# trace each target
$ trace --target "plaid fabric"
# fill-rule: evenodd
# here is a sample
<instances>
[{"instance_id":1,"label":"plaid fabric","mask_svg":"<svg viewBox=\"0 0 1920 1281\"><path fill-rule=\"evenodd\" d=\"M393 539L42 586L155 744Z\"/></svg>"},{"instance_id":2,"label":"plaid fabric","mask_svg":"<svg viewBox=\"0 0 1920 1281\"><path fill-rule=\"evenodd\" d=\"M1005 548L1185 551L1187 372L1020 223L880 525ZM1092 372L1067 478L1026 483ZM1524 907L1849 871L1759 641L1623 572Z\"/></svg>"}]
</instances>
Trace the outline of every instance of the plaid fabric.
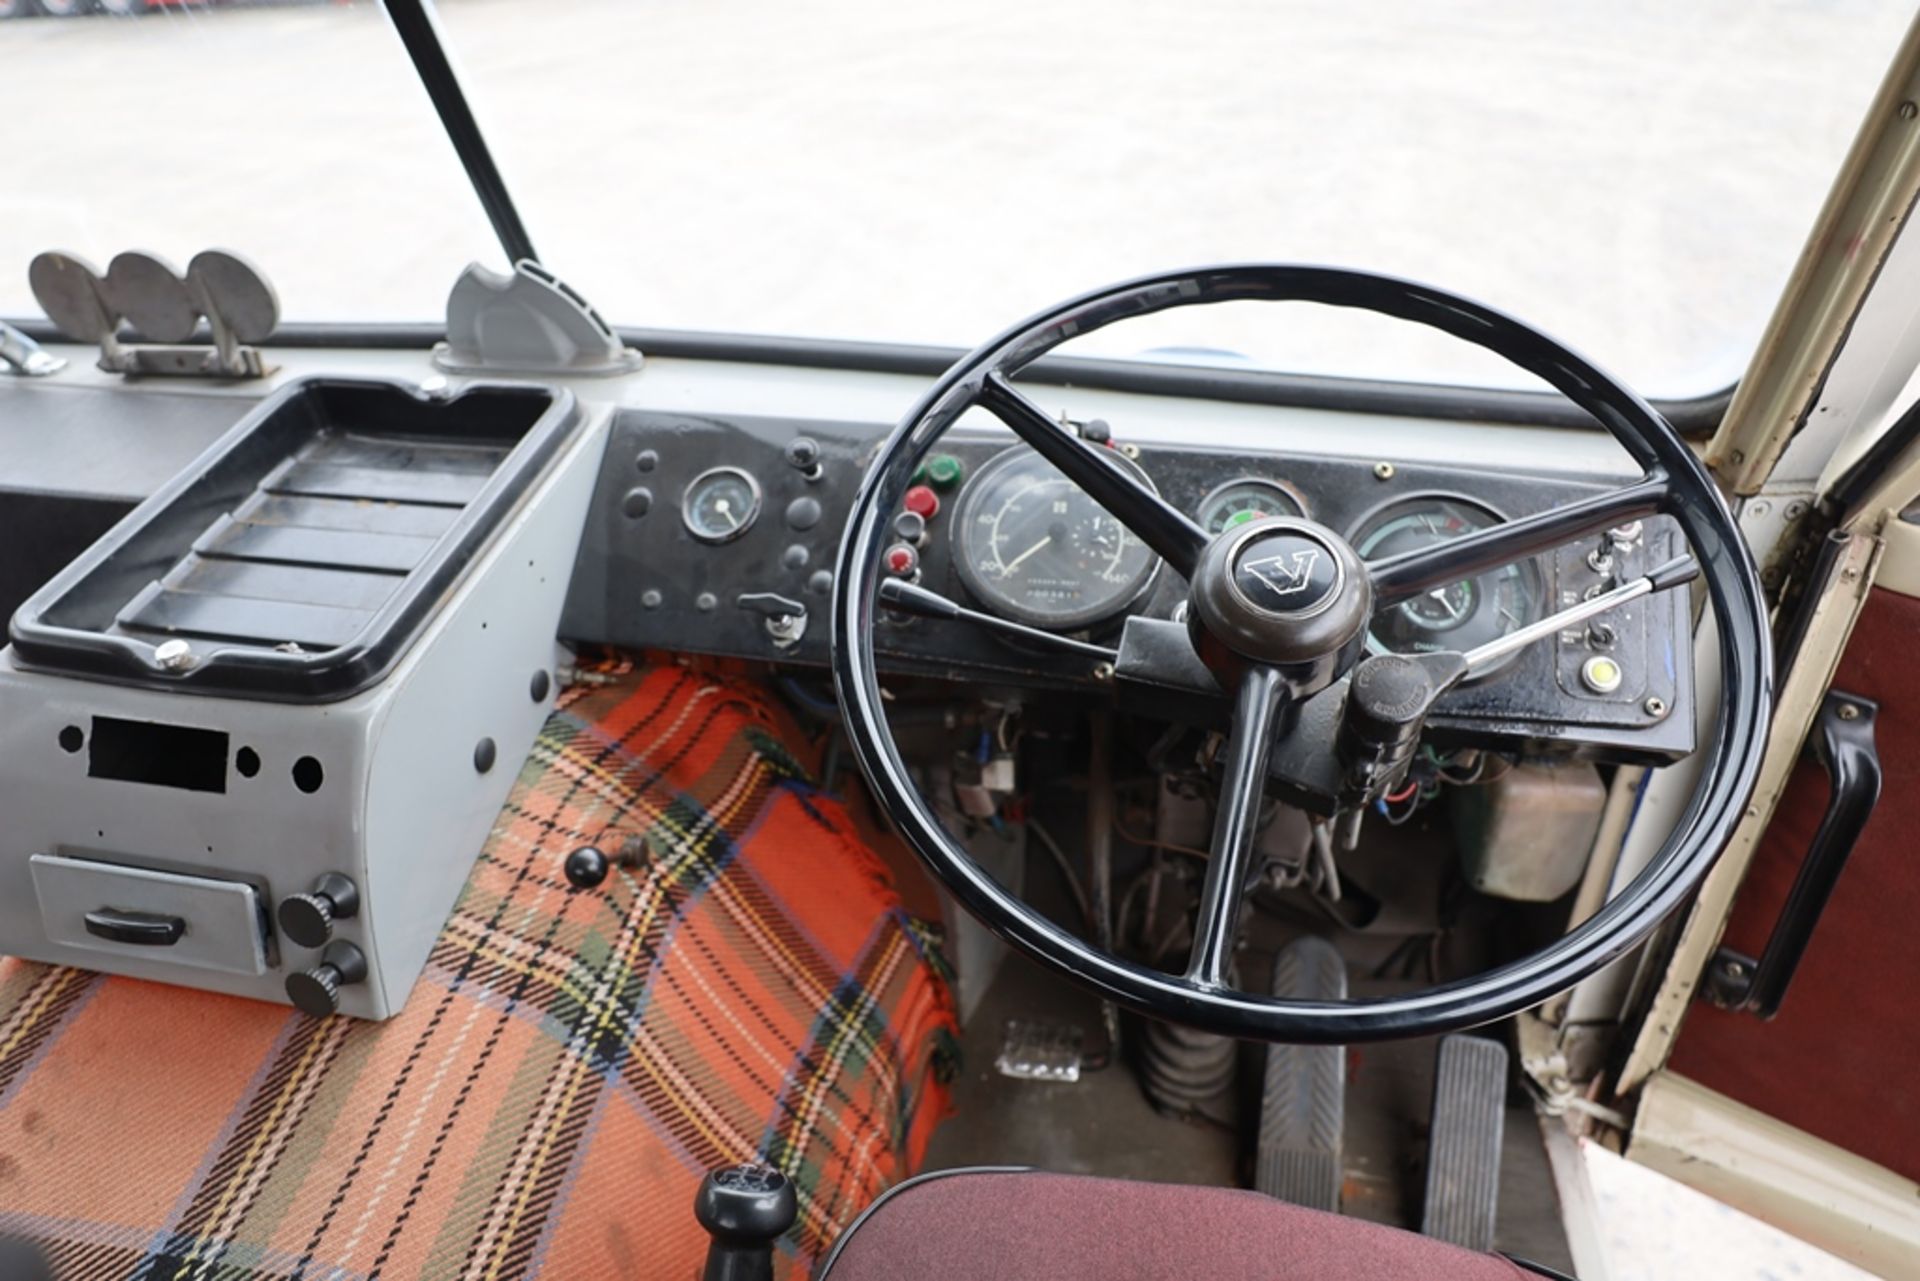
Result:
<instances>
[{"instance_id":1,"label":"plaid fabric","mask_svg":"<svg viewBox=\"0 0 1920 1281\"><path fill-rule=\"evenodd\" d=\"M690 1210L703 1171L749 1158L777 1164L798 1183L801 1216L778 1264L782 1276L799 1276L876 1193L913 1170L944 1107L953 1010L926 933L901 911L884 866L778 742L772 713L750 689L667 667L569 695L547 725L403 1013L382 1024L308 1017L271 1005L30 963L0 962L0 1234L39 1242L60 1279L696 1277L707 1243ZM585 893L560 875L564 853L585 842L610 850L645 835L654 858Z\"/></svg>"}]
</instances>

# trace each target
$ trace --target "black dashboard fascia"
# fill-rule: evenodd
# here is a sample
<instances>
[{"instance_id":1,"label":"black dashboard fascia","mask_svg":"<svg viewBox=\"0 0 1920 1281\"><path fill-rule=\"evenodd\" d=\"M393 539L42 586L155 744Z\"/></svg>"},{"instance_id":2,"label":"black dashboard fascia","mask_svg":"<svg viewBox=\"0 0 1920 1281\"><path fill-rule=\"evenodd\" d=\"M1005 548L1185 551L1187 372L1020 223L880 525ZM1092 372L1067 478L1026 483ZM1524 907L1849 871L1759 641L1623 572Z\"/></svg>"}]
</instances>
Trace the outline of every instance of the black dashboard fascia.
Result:
<instances>
[{"instance_id":1,"label":"black dashboard fascia","mask_svg":"<svg viewBox=\"0 0 1920 1281\"><path fill-rule=\"evenodd\" d=\"M885 424L756 415L716 415L626 409L616 414L560 630L568 640L820 666L829 662L827 615L833 563L854 491L888 429ZM1578 683L1585 648L1558 640L1533 646L1497 674L1445 696L1428 725L1436 745L1566 750L1611 760L1665 762L1693 748L1690 616L1681 593L1664 593L1621 610L1614 653L1629 671L1619 690L1599 696ZM1217 485L1241 475L1283 480L1308 499L1308 516L1345 534L1389 501L1418 495L1457 494L1511 517L1542 510L1617 485L1617 478L1581 479L1504 470L1442 466L1383 456L1249 455L1205 445L1140 443L1138 459L1165 496L1189 512ZM1030 650L962 624L936 622L883 612L876 653L888 670L963 682L1101 692L1102 682L1088 661ZM680 521L680 496L696 476L724 462L754 474L764 494L754 527L721 547L698 542ZM945 494L919 554L922 585L973 605L951 558L950 521L960 489ZM1586 566L1584 545L1539 560L1543 579L1557 599L1580 595L1602 579ZM959 430L936 448L960 459L969 478L990 458L1019 444L1009 433ZM1656 519L1637 547L1621 553L1616 573L1627 574L1679 551L1676 531ZM1137 610L1154 617L1171 618L1184 599L1185 581L1164 569ZM796 641L777 642L769 630L769 597L803 608L807 619ZM814 443L812 462L797 466L790 448L801 437ZM1078 633L1111 644L1121 619Z\"/></svg>"}]
</instances>

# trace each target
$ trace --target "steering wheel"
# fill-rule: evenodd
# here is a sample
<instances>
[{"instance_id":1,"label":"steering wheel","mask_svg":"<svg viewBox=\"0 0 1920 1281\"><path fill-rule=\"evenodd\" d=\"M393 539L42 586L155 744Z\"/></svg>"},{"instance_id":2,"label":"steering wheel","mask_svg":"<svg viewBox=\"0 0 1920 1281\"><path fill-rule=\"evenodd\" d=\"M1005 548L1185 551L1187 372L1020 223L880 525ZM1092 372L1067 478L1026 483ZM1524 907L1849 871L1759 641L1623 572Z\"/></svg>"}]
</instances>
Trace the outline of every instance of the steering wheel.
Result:
<instances>
[{"instance_id":1,"label":"steering wheel","mask_svg":"<svg viewBox=\"0 0 1920 1281\"><path fill-rule=\"evenodd\" d=\"M1535 1006L1628 952L1687 900L1728 841L1755 784L1769 719L1772 677L1768 621L1753 560L1712 478L1662 415L1617 381L1555 340L1488 306L1417 282L1316 265L1225 265L1140 278L1077 297L1013 327L955 363L888 437L858 490L838 563L831 621L833 671L853 751L880 805L905 839L963 906L1012 946L1116 1002L1150 1017L1245 1039L1334 1044L1441 1033L1496 1020ZM1311 1003L1236 990L1228 977L1234 936L1277 742L1332 759L1338 724L1297 710L1344 678L1359 691L1365 635L1374 610L1655 513L1672 517L1693 548L1715 619L1721 665L1720 710L1692 799L1660 850L1626 888L1577 928L1527 957L1462 980L1401 995ZM1078 938L1000 886L945 830L915 786L892 738L879 690L873 638L890 522L922 457L963 412L976 405L988 409L1189 581L1192 646L1233 701L1216 818L1186 972L1176 975L1131 962ZM1336 532L1302 519L1272 518L1240 524L1214 537L1016 389L1010 379L1057 345L1124 319L1189 306L1248 300L1299 301L1355 307L1430 326L1492 351L1549 383L1595 417L1641 466L1641 477L1614 490L1428 547L1365 563ZM1386 708L1419 682L1403 667L1376 669Z\"/></svg>"}]
</instances>

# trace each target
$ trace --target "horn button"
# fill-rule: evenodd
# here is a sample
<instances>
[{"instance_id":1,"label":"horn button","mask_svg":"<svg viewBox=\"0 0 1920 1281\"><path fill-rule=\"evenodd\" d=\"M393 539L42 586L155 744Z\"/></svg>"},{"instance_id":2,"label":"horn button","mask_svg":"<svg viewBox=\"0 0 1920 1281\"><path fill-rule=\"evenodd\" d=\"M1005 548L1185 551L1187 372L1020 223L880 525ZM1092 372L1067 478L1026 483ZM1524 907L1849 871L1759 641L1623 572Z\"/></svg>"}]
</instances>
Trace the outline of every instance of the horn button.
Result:
<instances>
[{"instance_id":1,"label":"horn button","mask_svg":"<svg viewBox=\"0 0 1920 1281\"><path fill-rule=\"evenodd\" d=\"M1224 680L1230 682L1249 661L1278 667L1297 700L1325 688L1359 659L1372 610L1372 588L1366 569L1348 543L1326 527L1300 518L1274 517L1241 525L1213 540L1195 568L1189 623L1199 655Z\"/></svg>"}]
</instances>

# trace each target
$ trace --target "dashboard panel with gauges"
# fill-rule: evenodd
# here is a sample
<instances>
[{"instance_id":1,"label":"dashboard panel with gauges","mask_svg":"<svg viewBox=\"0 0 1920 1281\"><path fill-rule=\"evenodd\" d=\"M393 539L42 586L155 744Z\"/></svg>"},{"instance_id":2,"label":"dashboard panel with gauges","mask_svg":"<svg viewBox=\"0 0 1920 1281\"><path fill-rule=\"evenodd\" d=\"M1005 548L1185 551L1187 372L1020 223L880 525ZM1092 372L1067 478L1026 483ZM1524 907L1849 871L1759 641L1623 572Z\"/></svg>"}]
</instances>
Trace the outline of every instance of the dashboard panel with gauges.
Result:
<instances>
[{"instance_id":1,"label":"dashboard panel with gauges","mask_svg":"<svg viewBox=\"0 0 1920 1281\"><path fill-rule=\"evenodd\" d=\"M561 630L573 640L824 666L833 562L855 490L887 427L880 424L627 410L617 416ZM1005 434L957 430L936 444L895 516L887 569L966 606L1034 627L1112 644L1127 618L1184 619L1187 586L1129 531L1037 455ZM1111 442L1115 458L1214 533L1268 515L1302 515L1342 533L1367 560L1409 551L1603 491L1615 482L1377 458L1249 454L1186 444ZM1667 760L1691 747L1691 664L1684 595L1643 597L1523 650L1444 696L1427 725L1435 741L1497 746L1556 744L1620 759ZM1665 519L1653 519L1419 596L1377 614L1367 643L1373 651L1469 650L1642 572L1686 550ZM878 610L875 648L888 669L980 683L1095 689L1112 676L1084 658L1047 652L970 626Z\"/></svg>"}]
</instances>

